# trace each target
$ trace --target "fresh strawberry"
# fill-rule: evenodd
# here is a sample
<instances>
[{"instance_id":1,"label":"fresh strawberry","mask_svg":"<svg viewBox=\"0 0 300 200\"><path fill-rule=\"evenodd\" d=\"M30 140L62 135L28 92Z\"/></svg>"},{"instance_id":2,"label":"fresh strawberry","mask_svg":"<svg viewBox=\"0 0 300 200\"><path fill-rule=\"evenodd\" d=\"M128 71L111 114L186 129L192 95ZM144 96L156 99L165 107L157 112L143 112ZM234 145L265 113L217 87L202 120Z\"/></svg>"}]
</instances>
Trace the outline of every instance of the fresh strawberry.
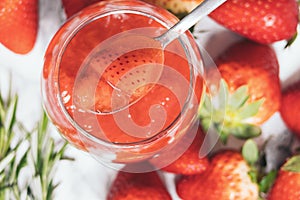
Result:
<instances>
[{"instance_id":1,"label":"fresh strawberry","mask_svg":"<svg viewBox=\"0 0 300 200\"><path fill-rule=\"evenodd\" d=\"M300 199L300 189L299 191L300 185L300 156L295 156L289 159L288 159L286 163L280 169L276 179L273 186L270 191L267 197L267 200L283 200L281 199L289 200L293 200Z\"/></svg>"},{"instance_id":2,"label":"fresh strawberry","mask_svg":"<svg viewBox=\"0 0 300 200\"><path fill-rule=\"evenodd\" d=\"M300 81L297 82L287 87L283 92L282 97L282 101L280 111L282 118L289 129L294 133L300 137L300 101L299 103L300 97Z\"/></svg>"},{"instance_id":3,"label":"fresh strawberry","mask_svg":"<svg viewBox=\"0 0 300 200\"><path fill-rule=\"evenodd\" d=\"M172 173L188 175L195 174L203 173L208 167L209 166L209 162L207 157L204 157L200 158L199 151L200 153L201 146L203 142L205 135L203 132L201 127L199 127L196 135L190 147L185 151L183 155L182 155L175 161L169 165L161 169L164 171L170 172Z\"/></svg>"},{"instance_id":4,"label":"fresh strawberry","mask_svg":"<svg viewBox=\"0 0 300 200\"><path fill-rule=\"evenodd\" d=\"M216 154L212 157L210 168L205 172L197 175L183 176L177 181L176 186L177 192L180 197L185 200L205 199L206 200L226 200L230 199L239 200L251 200L258 199L258 188L257 184L252 181L248 173L250 172L250 167L239 152L229 150L225 150Z\"/></svg>"},{"instance_id":5,"label":"fresh strawberry","mask_svg":"<svg viewBox=\"0 0 300 200\"><path fill-rule=\"evenodd\" d=\"M69 18L70 17L84 8L94 3L101 1L102 0L62 0L63 5L67 18Z\"/></svg>"},{"instance_id":6,"label":"fresh strawberry","mask_svg":"<svg viewBox=\"0 0 300 200\"><path fill-rule=\"evenodd\" d=\"M132 173L121 171L118 174L111 187L106 200L171 200L171 196L170 196L161 180L156 171L141 173Z\"/></svg>"},{"instance_id":7,"label":"fresh strawberry","mask_svg":"<svg viewBox=\"0 0 300 200\"><path fill-rule=\"evenodd\" d=\"M37 35L38 23L38 0L0 0L0 42L6 47L12 51L19 54L25 54L30 52L34 46L36 39Z\"/></svg>"},{"instance_id":8,"label":"fresh strawberry","mask_svg":"<svg viewBox=\"0 0 300 200\"><path fill-rule=\"evenodd\" d=\"M222 5L210 14L210 17L222 25L237 33L257 42L267 44L286 39L291 39L295 35L297 27L298 21L298 6L296 0L229 0Z\"/></svg>"},{"instance_id":9,"label":"fresh strawberry","mask_svg":"<svg viewBox=\"0 0 300 200\"><path fill-rule=\"evenodd\" d=\"M212 78L220 73L224 81L220 90L223 94L223 100L221 95L219 101L222 101L222 106L212 111L209 103L204 103L200 111L200 115L204 125L207 129L210 123L211 116L214 124L221 134L221 139L225 140L230 133L240 138L247 138L259 135L260 131L258 126L270 118L275 112L279 110L281 97L279 74L279 67L276 55L273 49L269 46L245 40L236 43L231 46L216 60L217 70L213 70L208 73L208 80Z\"/></svg>"},{"instance_id":10,"label":"fresh strawberry","mask_svg":"<svg viewBox=\"0 0 300 200\"><path fill-rule=\"evenodd\" d=\"M223 79L225 80L228 85L230 92L236 91L236 89L244 85L248 86L249 92L249 102L252 102L263 99L263 103L256 115L248 120L254 124L262 124L279 109L280 101L281 97L280 93L279 66L276 54L272 48L267 45L263 45L248 41L241 41L228 48L217 60L216 63Z\"/></svg>"},{"instance_id":11,"label":"fresh strawberry","mask_svg":"<svg viewBox=\"0 0 300 200\"><path fill-rule=\"evenodd\" d=\"M200 4L204 0L143 0L143 1L154 4L158 6L162 7L170 11L178 16L180 16L188 13L193 10L196 6Z\"/></svg>"}]
</instances>

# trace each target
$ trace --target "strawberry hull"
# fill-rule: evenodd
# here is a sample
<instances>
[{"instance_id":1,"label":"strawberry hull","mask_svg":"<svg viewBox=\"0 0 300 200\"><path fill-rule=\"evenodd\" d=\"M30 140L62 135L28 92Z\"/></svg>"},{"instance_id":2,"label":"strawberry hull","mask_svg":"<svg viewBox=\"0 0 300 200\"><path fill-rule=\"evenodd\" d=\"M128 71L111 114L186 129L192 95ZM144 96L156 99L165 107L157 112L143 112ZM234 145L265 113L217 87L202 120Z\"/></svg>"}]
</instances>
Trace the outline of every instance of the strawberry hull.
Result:
<instances>
[{"instance_id":1,"label":"strawberry hull","mask_svg":"<svg viewBox=\"0 0 300 200\"><path fill-rule=\"evenodd\" d=\"M272 47L256 43L248 40L244 40L234 44L225 51L216 61L217 65L222 77L227 83L229 88L229 92L233 92L239 87L244 85L248 87L248 92L249 96L248 103L263 99L263 102L259 109L258 113L246 120L250 123L260 125L269 119L273 114L279 110L281 101L281 87L279 77L279 65L276 54Z\"/></svg>"}]
</instances>

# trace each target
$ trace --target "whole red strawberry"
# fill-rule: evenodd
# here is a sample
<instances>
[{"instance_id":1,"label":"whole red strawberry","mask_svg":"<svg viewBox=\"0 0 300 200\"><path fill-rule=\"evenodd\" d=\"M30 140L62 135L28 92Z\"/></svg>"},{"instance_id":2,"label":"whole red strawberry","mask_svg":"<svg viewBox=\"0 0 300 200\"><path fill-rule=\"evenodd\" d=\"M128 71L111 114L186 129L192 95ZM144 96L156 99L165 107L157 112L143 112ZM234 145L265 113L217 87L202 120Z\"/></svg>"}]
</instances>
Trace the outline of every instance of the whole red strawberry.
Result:
<instances>
[{"instance_id":1,"label":"whole red strawberry","mask_svg":"<svg viewBox=\"0 0 300 200\"><path fill-rule=\"evenodd\" d=\"M276 54L271 46L258 44L250 41L245 40L234 44L230 47L218 58L216 62L221 75L225 80L228 85L230 93L234 91L241 86L245 85L248 87L249 101L252 102L263 99L263 103L259 109L258 113L249 120L247 120L255 124L262 124L279 109L281 97L280 91L279 70L279 66Z\"/></svg>"},{"instance_id":2,"label":"whole red strawberry","mask_svg":"<svg viewBox=\"0 0 300 200\"><path fill-rule=\"evenodd\" d=\"M250 39L258 42L267 44L281 40L288 39L292 38L296 32L298 21L298 6L296 0L229 0L226 2L209 15L209 16L222 25L237 33L242 35Z\"/></svg>"},{"instance_id":3,"label":"whole red strawberry","mask_svg":"<svg viewBox=\"0 0 300 200\"><path fill-rule=\"evenodd\" d=\"M67 18L71 17L73 15L78 12L82 9L96 2L102 1L100 0L62 0L63 5Z\"/></svg>"},{"instance_id":4,"label":"whole red strawberry","mask_svg":"<svg viewBox=\"0 0 300 200\"><path fill-rule=\"evenodd\" d=\"M299 101L300 97L300 81L297 82L287 87L283 92L282 96L282 100L280 112L283 120L290 130L294 133L300 137L300 105Z\"/></svg>"},{"instance_id":5,"label":"whole red strawberry","mask_svg":"<svg viewBox=\"0 0 300 200\"><path fill-rule=\"evenodd\" d=\"M25 54L31 51L35 43L37 35L38 23L38 0L0 0L0 43L12 51L19 54Z\"/></svg>"},{"instance_id":6,"label":"whole red strawberry","mask_svg":"<svg viewBox=\"0 0 300 200\"><path fill-rule=\"evenodd\" d=\"M177 192L180 197L185 200L194 200L198 199L213 200L226 200L230 199L239 200L251 200L258 199L258 187L256 183L253 183L248 173L250 172L250 168L247 163L239 152L229 150L225 150L227 151L220 152L214 155L209 169L202 174L186 176L182 176L177 182L176 186Z\"/></svg>"},{"instance_id":7,"label":"whole red strawberry","mask_svg":"<svg viewBox=\"0 0 300 200\"><path fill-rule=\"evenodd\" d=\"M144 173L132 173L121 171L118 174L111 187L106 200L172 200L156 171Z\"/></svg>"},{"instance_id":8,"label":"whole red strawberry","mask_svg":"<svg viewBox=\"0 0 300 200\"><path fill-rule=\"evenodd\" d=\"M295 156L291 158L281 167L274 184L269 193L267 199L270 200L296 200L300 199L300 189L299 191L300 185L300 156Z\"/></svg>"},{"instance_id":9,"label":"whole red strawberry","mask_svg":"<svg viewBox=\"0 0 300 200\"><path fill-rule=\"evenodd\" d=\"M205 135L201 127L199 127L196 135L190 147L175 161L169 165L163 168L162 170L165 171L178 174L182 174L186 175L197 174L205 172L206 170L209 166L209 162L207 157L199 157L199 152L201 148Z\"/></svg>"},{"instance_id":10,"label":"whole red strawberry","mask_svg":"<svg viewBox=\"0 0 300 200\"><path fill-rule=\"evenodd\" d=\"M276 54L270 46L257 43L248 40L244 40L234 44L227 49L216 60L217 67L218 71L212 71L208 73L209 79L214 79L214 76L219 73L225 82L224 85L225 90L229 95L227 101L223 99L223 101L227 103L220 107L226 111L224 112L212 112L215 113L219 113L223 116L214 116L211 118L218 120L213 123L219 127L217 124L224 125L221 136L225 141L228 134L232 134L240 138L248 138L259 134L258 126L270 118L275 112L279 110L281 99L281 89L279 77L279 66ZM204 107L199 111L203 122L212 116L206 114L211 112L207 106L208 104L204 103Z\"/></svg>"}]
</instances>

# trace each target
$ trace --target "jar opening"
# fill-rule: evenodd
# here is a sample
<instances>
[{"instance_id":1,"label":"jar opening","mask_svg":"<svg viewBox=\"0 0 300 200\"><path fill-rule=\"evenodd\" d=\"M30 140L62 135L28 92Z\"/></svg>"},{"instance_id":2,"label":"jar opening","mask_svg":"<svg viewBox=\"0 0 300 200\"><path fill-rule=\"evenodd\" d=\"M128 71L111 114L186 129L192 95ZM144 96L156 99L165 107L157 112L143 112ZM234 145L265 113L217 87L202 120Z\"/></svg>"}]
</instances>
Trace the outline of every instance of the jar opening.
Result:
<instances>
[{"instance_id":1,"label":"jar opening","mask_svg":"<svg viewBox=\"0 0 300 200\"><path fill-rule=\"evenodd\" d=\"M143 49L143 54L133 53L121 57L110 58L110 53L99 56L95 56L100 50L98 44L124 31L138 31L149 36L159 35L169 26L160 19L143 12L128 10L118 10L95 16L83 22L74 29L61 49L57 65L58 69L58 101L65 115L82 136L83 140L87 140L106 145L126 146L143 145L169 134L181 124L181 118L186 116L189 109L196 109L191 107L196 105L199 100L195 100L195 87L196 81L193 57L189 38L185 35L170 44L164 51L164 61L158 65L163 68L155 80L149 81L144 85L135 88L137 94L144 93L131 101L132 94L124 97L115 86L111 84L116 76L127 70L127 74L123 74L123 78L135 72L134 77L139 79L131 79L137 82L142 81L145 76L138 76L139 73L147 74L146 66L136 67L134 71L126 69L126 62L144 62L146 54L146 60L154 57ZM92 66L99 66L99 62L106 62L109 57L110 66L100 72ZM107 69L108 78L102 78ZM108 106L116 109L105 111ZM123 104L127 106L119 107Z\"/></svg>"}]
</instances>

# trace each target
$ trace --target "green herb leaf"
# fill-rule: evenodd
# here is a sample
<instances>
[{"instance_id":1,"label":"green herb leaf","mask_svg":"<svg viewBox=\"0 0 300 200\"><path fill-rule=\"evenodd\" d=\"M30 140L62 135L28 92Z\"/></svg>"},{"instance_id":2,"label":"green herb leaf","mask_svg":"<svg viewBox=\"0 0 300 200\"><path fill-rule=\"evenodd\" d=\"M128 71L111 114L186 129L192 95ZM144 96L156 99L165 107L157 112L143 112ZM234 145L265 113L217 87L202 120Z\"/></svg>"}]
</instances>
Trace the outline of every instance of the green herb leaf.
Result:
<instances>
[{"instance_id":1,"label":"green herb leaf","mask_svg":"<svg viewBox=\"0 0 300 200\"><path fill-rule=\"evenodd\" d=\"M7 133L13 132L12 131L13 126L16 124L16 113L18 98L19 97L15 96L14 97L10 103L9 102L9 106L6 112L6 124L3 126L7 127Z\"/></svg>"},{"instance_id":2,"label":"green herb leaf","mask_svg":"<svg viewBox=\"0 0 300 200\"><path fill-rule=\"evenodd\" d=\"M24 155L20 155L19 147L25 142L15 132L18 127L18 123L16 119L16 114L18 102L18 96L16 95L12 96L10 86L8 96L5 100L3 97L1 92L0 95L0 161L1 159L0 166L0 188L2 188L0 192L0 199L6 199L9 197L12 199L20 199L21 193L22 192L17 183L18 181L18 169L20 172L23 167L19 165L20 161ZM17 144L11 145L13 140ZM16 158L18 154L18 159Z\"/></svg>"},{"instance_id":3,"label":"green herb leaf","mask_svg":"<svg viewBox=\"0 0 300 200\"><path fill-rule=\"evenodd\" d=\"M16 177L19 177L20 172L22 168L26 167L27 163L27 157L29 148L28 150L27 148L27 150L23 156L22 157L17 166L16 173Z\"/></svg>"},{"instance_id":4,"label":"green herb leaf","mask_svg":"<svg viewBox=\"0 0 300 200\"><path fill-rule=\"evenodd\" d=\"M56 144L54 140L50 135L48 128L48 119L45 113L43 113L43 117L34 130L30 131L25 130L24 126L17 120L16 116L18 108L18 95L11 96L11 87L10 87L8 96L5 100L0 92L0 199L14 199L19 200L25 194L27 200L33 200L38 199L42 200L53 199L54 195L54 191L58 184L54 184L54 179L53 175L55 174L54 168L62 159L67 158L65 155L65 150L68 143L64 143L61 147L55 148ZM31 180L25 188L21 188L18 184L18 180L22 175L22 169L26 167L30 168L33 172L32 177L28 179ZM41 191L41 196L34 191ZM12 141L14 141L14 145L12 145Z\"/></svg>"},{"instance_id":5,"label":"green herb leaf","mask_svg":"<svg viewBox=\"0 0 300 200\"><path fill-rule=\"evenodd\" d=\"M10 152L5 158L1 160L0 165L0 173L2 173L9 164L10 166L10 164L14 159L16 155L16 152L12 151L14 152Z\"/></svg>"}]
</instances>

